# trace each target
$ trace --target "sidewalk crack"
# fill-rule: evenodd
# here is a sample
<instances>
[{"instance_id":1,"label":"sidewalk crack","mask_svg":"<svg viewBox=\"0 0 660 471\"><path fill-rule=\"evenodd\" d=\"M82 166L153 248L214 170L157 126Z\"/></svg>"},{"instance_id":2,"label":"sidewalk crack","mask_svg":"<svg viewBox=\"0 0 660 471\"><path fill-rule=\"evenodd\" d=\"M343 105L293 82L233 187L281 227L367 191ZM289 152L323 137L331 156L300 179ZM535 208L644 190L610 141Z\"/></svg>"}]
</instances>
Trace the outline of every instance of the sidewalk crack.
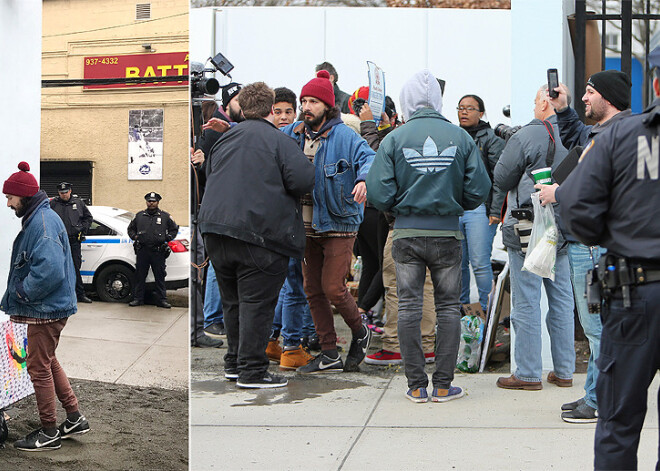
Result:
<instances>
[{"instance_id":1,"label":"sidewalk crack","mask_svg":"<svg viewBox=\"0 0 660 471\"><path fill-rule=\"evenodd\" d=\"M380 396L374 405L365 423L358 434L345 455L336 471L341 471L355 446L360 439L372 418L378 406L382 400L385 394L388 390L395 376L392 376L383 390Z\"/></svg>"}]
</instances>

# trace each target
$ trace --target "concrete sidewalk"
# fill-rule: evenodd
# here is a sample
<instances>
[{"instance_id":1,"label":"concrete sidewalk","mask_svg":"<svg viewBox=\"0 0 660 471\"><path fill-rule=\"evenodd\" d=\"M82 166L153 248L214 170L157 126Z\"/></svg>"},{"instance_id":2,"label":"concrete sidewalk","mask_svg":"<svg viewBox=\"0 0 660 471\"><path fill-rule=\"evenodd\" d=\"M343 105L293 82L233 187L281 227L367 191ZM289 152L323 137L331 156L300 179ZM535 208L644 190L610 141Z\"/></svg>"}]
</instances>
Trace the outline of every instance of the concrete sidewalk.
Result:
<instances>
[{"instance_id":1,"label":"concrete sidewalk","mask_svg":"<svg viewBox=\"0 0 660 471\"><path fill-rule=\"evenodd\" d=\"M130 307L126 304L95 302L91 304L79 304L77 313L70 318L63 332L57 352L58 357L69 377L144 387L157 387L173 389L183 389L188 387L189 367L188 308L163 309L152 306Z\"/></svg>"},{"instance_id":2,"label":"concrete sidewalk","mask_svg":"<svg viewBox=\"0 0 660 471\"><path fill-rule=\"evenodd\" d=\"M499 374L457 374L453 384L464 387L467 397L447 403L414 404L405 398L406 382L402 370L364 365L360 367L365 373L346 373L306 376L288 372L289 386L281 389L252 391L239 389L219 373L193 372L191 388L191 470L229 469L238 470L395 470L410 469L493 470L562 470L593 469L593 443L595 424L567 424L560 419L560 405L582 397L585 374L576 375L573 388L560 388L545 382L543 391L515 391L499 389L494 385ZM639 469L653 469L657 458L658 426L656 392L660 383L657 376L650 390L649 412L642 436L639 453Z\"/></svg>"}]
</instances>

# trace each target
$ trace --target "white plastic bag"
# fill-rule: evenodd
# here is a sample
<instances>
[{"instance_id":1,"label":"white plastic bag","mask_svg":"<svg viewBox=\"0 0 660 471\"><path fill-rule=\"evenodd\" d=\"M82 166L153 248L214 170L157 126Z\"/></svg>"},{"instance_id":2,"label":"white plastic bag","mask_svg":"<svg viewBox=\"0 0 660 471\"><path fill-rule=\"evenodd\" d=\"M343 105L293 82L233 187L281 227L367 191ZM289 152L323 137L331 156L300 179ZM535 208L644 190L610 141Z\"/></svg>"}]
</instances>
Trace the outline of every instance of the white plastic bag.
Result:
<instances>
[{"instance_id":1,"label":"white plastic bag","mask_svg":"<svg viewBox=\"0 0 660 471\"><path fill-rule=\"evenodd\" d=\"M534 210L534 218L532 231L523 267L523 269L542 277L551 279L554 282L557 245L558 237L558 230L555 221L553 208L550 203L545 206L541 206L539 198L539 192L531 194L531 198Z\"/></svg>"}]
</instances>

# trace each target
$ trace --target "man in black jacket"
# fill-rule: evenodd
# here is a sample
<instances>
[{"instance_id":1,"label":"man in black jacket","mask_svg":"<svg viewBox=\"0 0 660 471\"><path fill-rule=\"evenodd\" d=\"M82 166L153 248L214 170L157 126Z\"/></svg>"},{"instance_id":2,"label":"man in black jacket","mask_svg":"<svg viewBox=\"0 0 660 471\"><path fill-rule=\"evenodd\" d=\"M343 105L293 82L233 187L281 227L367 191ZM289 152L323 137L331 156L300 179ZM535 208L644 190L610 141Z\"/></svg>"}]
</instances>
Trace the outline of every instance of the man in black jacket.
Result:
<instances>
[{"instance_id":1,"label":"man in black jacket","mask_svg":"<svg viewBox=\"0 0 660 471\"><path fill-rule=\"evenodd\" d=\"M151 192L144 195L147 203L147 209L139 212L130 223L127 230L129 236L134 242L136 257L136 286L134 298L128 305L132 307L144 305L145 282L150 266L153 271L158 299L156 305L163 308L172 308L166 299L166 288L165 284L166 270L165 260L171 251L167 243L175 238L178 232L178 226L168 213L159 209L159 201L163 198L157 193Z\"/></svg>"},{"instance_id":2,"label":"man in black jacket","mask_svg":"<svg viewBox=\"0 0 660 471\"><path fill-rule=\"evenodd\" d=\"M274 92L263 81L245 86L237 97L245 119L218 140L206 162L207 184L199 215L200 227L208 254L215 269L222 298L228 348L225 358L225 376L244 388L269 388L286 386L288 380L268 373L266 350L278 295L285 278L289 257L302 258L305 244L299 197L311 191L314 184L314 168L294 141L265 119L271 112L274 102Z\"/></svg>"},{"instance_id":3,"label":"man in black jacket","mask_svg":"<svg viewBox=\"0 0 660 471\"><path fill-rule=\"evenodd\" d=\"M549 97L549 103L555 108L562 142L567 149L586 145L600 133L605 131L621 120L631 115L630 105L631 83L627 75L617 70L606 70L592 75L587 83L585 93L582 98L586 107L586 117L595 120L596 124L592 126L583 124L575 111L568 106L568 89L562 84L555 89L559 94L556 98ZM596 364L599 355L602 326L600 316L589 313L585 295L587 271L595 265L602 251L598 246L589 247L581 243L568 231L564 231L567 243L568 257L571 270L571 277L579 319L589 343L590 355L587 371L587 379L584 386L585 396L575 401L563 404L561 416L564 421L571 423L579 423L594 422L598 421L596 386L599 372ZM562 188L556 183L552 185L536 185L540 192L540 198L543 204L559 202L561 198Z\"/></svg>"},{"instance_id":4,"label":"man in black jacket","mask_svg":"<svg viewBox=\"0 0 660 471\"><path fill-rule=\"evenodd\" d=\"M93 218L82 199L76 195L72 195L72 185L67 182L61 182L58 186L58 197L53 198L50 202L51 207L60 217L63 221L66 228L71 248L71 253L74 264L76 275L76 293L78 302L90 303L93 301L85 295L83 284L80 271L82 261L81 252L81 243L90 227L92 223Z\"/></svg>"},{"instance_id":5,"label":"man in black jacket","mask_svg":"<svg viewBox=\"0 0 660 471\"><path fill-rule=\"evenodd\" d=\"M599 374L596 387L598 402L598 423L596 428L594 469L605 470L638 469L637 453L646 414L649 389L659 367L660 295L660 187L658 183L660 163L660 149L657 144L660 137L660 46L648 55L648 64L655 69L653 88L656 99L643 113L619 120L606 131L595 136L582 154L580 162L561 186L561 215L569 230L586 246L598 245L608 250L607 254L600 258L598 273L599 282L593 282L592 287L602 286L601 306L602 333L598 360Z\"/></svg>"}]
</instances>

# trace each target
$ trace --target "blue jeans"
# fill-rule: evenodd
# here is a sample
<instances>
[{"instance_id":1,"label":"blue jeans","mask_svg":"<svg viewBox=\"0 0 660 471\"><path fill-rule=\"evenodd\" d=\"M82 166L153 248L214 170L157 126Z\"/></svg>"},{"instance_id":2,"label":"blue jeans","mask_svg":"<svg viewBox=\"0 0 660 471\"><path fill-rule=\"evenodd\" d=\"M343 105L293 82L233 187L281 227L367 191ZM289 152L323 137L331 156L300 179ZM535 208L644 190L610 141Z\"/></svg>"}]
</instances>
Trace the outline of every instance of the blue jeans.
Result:
<instances>
[{"instance_id":1,"label":"blue jeans","mask_svg":"<svg viewBox=\"0 0 660 471\"><path fill-rule=\"evenodd\" d=\"M461 268L462 282L462 287L460 299L462 304L470 304L470 275L469 266L472 266L479 294L479 302L484 312L487 312L488 296L492 288L493 276L491 261L492 244L497 228L496 224L490 225L485 205L483 204L475 209L466 211L460 219L460 229L464 236L462 243L462 264Z\"/></svg>"},{"instance_id":2,"label":"blue jeans","mask_svg":"<svg viewBox=\"0 0 660 471\"><path fill-rule=\"evenodd\" d=\"M598 370L595 363L599 356L602 327L601 319L599 314L589 314L586 297L586 272L593 267L603 251L598 246L593 249L593 261L588 247L578 242L568 242L568 254L571 272L571 276L579 319L589 343L590 353L587 370L587 376L585 384L585 401L591 407L597 409L596 386L598 375Z\"/></svg>"},{"instance_id":3,"label":"blue jeans","mask_svg":"<svg viewBox=\"0 0 660 471\"><path fill-rule=\"evenodd\" d=\"M278 331L281 331L284 346L296 346L300 345L303 334L303 325L305 313L311 318L308 305L303 288L303 281L301 264L300 260L291 257L289 261L286 279L280 292L273 323L273 334Z\"/></svg>"},{"instance_id":4,"label":"blue jeans","mask_svg":"<svg viewBox=\"0 0 660 471\"><path fill-rule=\"evenodd\" d=\"M424 370L425 360L422 344L421 330L422 310L426 270L428 266L432 277L437 324L436 328L435 371L432 378L433 388L449 389L454 376L460 338L460 278L461 242L452 237L414 237L393 240L392 256L396 265L397 291L399 303L398 316L398 334L401 352L409 389L426 388L428 384L428 377Z\"/></svg>"},{"instance_id":5,"label":"blue jeans","mask_svg":"<svg viewBox=\"0 0 660 471\"><path fill-rule=\"evenodd\" d=\"M545 287L549 308L546 318L546 323L551 342L551 352L555 375L562 379L572 379L575 366L573 295L570 279L570 269L567 254L557 254L555 269L555 281L521 270L524 262L524 255L521 251L508 248L510 272L511 296L512 300L511 320L515 333L515 358L516 366L515 377L523 381L538 382L542 380L542 350L541 313L540 303L541 299L541 284Z\"/></svg>"},{"instance_id":6,"label":"blue jeans","mask_svg":"<svg viewBox=\"0 0 660 471\"><path fill-rule=\"evenodd\" d=\"M214 324L223 322L223 312L221 302L221 298L215 271L213 265L209 263L207 274L205 289L205 293L203 309L204 319L204 329Z\"/></svg>"}]
</instances>

